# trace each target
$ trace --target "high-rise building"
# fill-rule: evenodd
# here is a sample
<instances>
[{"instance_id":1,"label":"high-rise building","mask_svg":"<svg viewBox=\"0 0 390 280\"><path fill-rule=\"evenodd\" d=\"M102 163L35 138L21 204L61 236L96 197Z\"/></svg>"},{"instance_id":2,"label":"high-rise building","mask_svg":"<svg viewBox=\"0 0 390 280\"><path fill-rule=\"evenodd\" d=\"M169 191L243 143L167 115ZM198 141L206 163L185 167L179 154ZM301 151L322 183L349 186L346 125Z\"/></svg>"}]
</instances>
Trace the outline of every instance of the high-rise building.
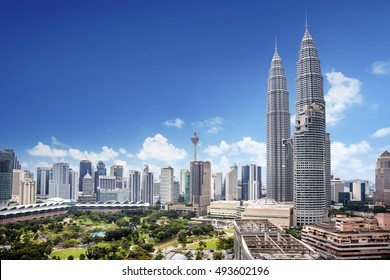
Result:
<instances>
[{"instance_id":1,"label":"high-rise building","mask_svg":"<svg viewBox=\"0 0 390 280\"><path fill-rule=\"evenodd\" d=\"M145 165L143 169L142 176L142 183L141 181L142 187L142 201L145 203L155 204L153 199L154 195L154 190L153 192L154 186L154 173L149 171L149 166L147 165Z\"/></svg>"},{"instance_id":2,"label":"high-rise building","mask_svg":"<svg viewBox=\"0 0 390 280\"><path fill-rule=\"evenodd\" d=\"M173 185L172 196L172 202L177 202L179 201L180 193L180 185L179 181L174 181Z\"/></svg>"},{"instance_id":3,"label":"high-rise building","mask_svg":"<svg viewBox=\"0 0 390 280\"><path fill-rule=\"evenodd\" d=\"M33 204L36 202L36 183L34 180L34 174L27 170L20 170L14 169L13 172L12 200L16 202L16 203L20 205Z\"/></svg>"},{"instance_id":4,"label":"high-rise building","mask_svg":"<svg viewBox=\"0 0 390 280\"><path fill-rule=\"evenodd\" d=\"M13 149L5 149L4 151L11 153L13 158L13 169L19 170L21 169L21 165Z\"/></svg>"},{"instance_id":5,"label":"high-rise building","mask_svg":"<svg viewBox=\"0 0 390 280\"><path fill-rule=\"evenodd\" d=\"M94 181L92 176L88 173L84 176L83 180L83 195L89 195L89 196L93 194L94 192Z\"/></svg>"},{"instance_id":6,"label":"high-rise building","mask_svg":"<svg viewBox=\"0 0 390 280\"><path fill-rule=\"evenodd\" d=\"M96 169L94 178L95 184L94 189L95 187L95 193L97 190L98 185L99 187L99 176L106 176L107 174L107 170L103 161L99 161L96 167Z\"/></svg>"},{"instance_id":7,"label":"high-rise building","mask_svg":"<svg viewBox=\"0 0 390 280\"><path fill-rule=\"evenodd\" d=\"M53 164L53 174L52 179L49 184L49 198L60 197L58 198L66 199L70 199L70 194L71 194L70 190L69 175L69 164L67 163L57 163Z\"/></svg>"},{"instance_id":8,"label":"high-rise building","mask_svg":"<svg viewBox=\"0 0 390 280\"><path fill-rule=\"evenodd\" d=\"M390 207L390 154L387 150L377 159L377 167L375 170L375 183L376 189L374 193L373 200L374 198L374 203Z\"/></svg>"},{"instance_id":9,"label":"high-rise building","mask_svg":"<svg viewBox=\"0 0 390 280\"><path fill-rule=\"evenodd\" d=\"M52 169L47 167L38 167L37 170L37 195L42 196L48 196L49 192L49 182L52 178Z\"/></svg>"},{"instance_id":10,"label":"high-rise building","mask_svg":"<svg viewBox=\"0 0 390 280\"><path fill-rule=\"evenodd\" d=\"M211 199L210 195L211 187L211 164L209 161L203 162L205 161L191 161L190 168L190 202L192 202L194 211L196 212L198 216L203 215L207 213L207 208L210 204Z\"/></svg>"},{"instance_id":11,"label":"high-rise building","mask_svg":"<svg viewBox=\"0 0 390 280\"><path fill-rule=\"evenodd\" d=\"M225 199L228 200L237 200L238 198L238 168L236 164L232 165L234 166L231 166L230 170L226 175L226 192Z\"/></svg>"},{"instance_id":12,"label":"high-rise building","mask_svg":"<svg viewBox=\"0 0 390 280\"><path fill-rule=\"evenodd\" d=\"M12 189L13 173L13 169L14 163L13 162L14 158L12 153L5 151L0 150L0 209L7 207L12 197Z\"/></svg>"},{"instance_id":13,"label":"high-rise building","mask_svg":"<svg viewBox=\"0 0 390 280\"><path fill-rule=\"evenodd\" d=\"M123 177L124 173L123 170L123 166L119 165L112 165L110 169L110 175L116 177L116 188L120 188L119 189L123 188Z\"/></svg>"},{"instance_id":14,"label":"high-rise building","mask_svg":"<svg viewBox=\"0 0 390 280\"><path fill-rule=\"evenodd\" d=\"M98 190L105 190L112 191L116 189L116 180L115 176L110 176L100 175L99 178L99 183Z\"/></svg>"},{"instance_id":15,"label":"high-rise building","mask_svg":"<svg viewBox=\"0 0 390 280\"><path fill-rule=\"evenodd\" d=\"M261 198L262 196L261 189L262 185L261 176L261 166L257 166L256 164L250 164L249 167L249 179L248 184L249 196L249 200L257 200Z\"/></svg>"},{"instance_id":16,"label":"high-rise building","mask_svg":"<svg viewBox=\"0 0 390 280\"><path fill-rule=\"evenodd\" d=\"M297 63L296 94L296 112L293 145L294 187L294 225L301 226L322 221L326 217L330 202L330 169L330 140L329 136L326 132L326 121L325 104L323 88L323 82L317 50L312 37L309 32L307 25L302 39L299 54L299 59Z\"/></svg>"},{"instance_id":17,"label":"high-rise building","mask_svg":"<svg viewBox=\"0 0 390 280\"><path fill-rule=\"evenodd\" d=\"M339 179L341 178L336 178L332 180L331 181L331 201L335 202L339 202L339 193L343 193L344 191L344 182Z\"/></svg>"},{"instance_id":18,"label":"high-rise building","mask_svg":"<svg viewBox=\"0 0 390 280\"><path fill-rule=\"evenodd\" d=\"M70 199L77 201L78 200L79 186L78 187L79 181L79 177L78 172L71 169L69 169L69 175L70 193Z\"/></svg>"},{"instance_id":19,"label":"high-rise building","mask_svg":"<svg viewBox=\"0 0 390 280\"><path fill-rule=\"evenodd\" d=\"M87 173L91 174L92 176L93 168L92 170L92 165L91 161L87 160L82 160L80 161L79 178L79 191L83 191L83 184L82 180Z\"/></svg>"},{"instance_id":20,"label":"high-rise building","mask_svg":"<svg viewBox=\"0 0 390 280\"><path fill-rule=\"evenodd\" d=\"M128 184L130 191L130 201L138 202L141 201L141 178L140 171L136 170L129 170L129 184Z\"/></svg>"},{"instance_id":21,"label":"high-rise building","mask_svg":"<svg viewBox=\"0 0 390 280\"><path fill-rule=\"evenodd\" d=\"M250 169L249 165L246 165L241 167L241 200L248 201L249 199L249 191L248 187L249 183L249 175Z\"/></svg>"},{"instance_id":22,"label":"high-rise building","mask_svg":"<svg viewBox=\"0 0 390 280\"><path fill-rule=\"evenodd\" d=\"M266 125L267 157L267 196L279 202L293 202L293 174L292 151L292 146L290 138L290 123L289 100L289 93L287 89L287 83L281 58L275 44L275 51L271 62L271 66L269 71L267 101ZM246 190L243 194L247 195Z\"/></svg>"},{"instance_id":23,"label":"high-rise building","mask_svg":"<svg viewBox=\"0 0 390 280\"><path fill-rule=\"evenodd\" d=\"M368 185L368 181L356 180L352 182L348 182L347 185L351 194L351 200L353 201L360 202L364 204L366 202L365 195L366 189Z\"/></svg>"},{"instance_id":24,"label":"high-rise building","mask_svg":"<svg viewBox=\"0 0 390 280\"><path fill-rule=\"evenodd\" d=\"M163 204L163 205L174 201L173 193L174 183L174 169L170 166L168 166L161 169L160 180L160 203Z\"/></svg>"},{"instance_id":25,"label":"high-rise building","mask_svg":"<svg viewBox=\"0 0 390 280\"><path fill-rule=\"evenodd\" d=\"M222 173L220 172L218 172L212 175L213 180L214 198L215 201L222 200L222 192L223 186Z\"/></svg>"}]
</instances>

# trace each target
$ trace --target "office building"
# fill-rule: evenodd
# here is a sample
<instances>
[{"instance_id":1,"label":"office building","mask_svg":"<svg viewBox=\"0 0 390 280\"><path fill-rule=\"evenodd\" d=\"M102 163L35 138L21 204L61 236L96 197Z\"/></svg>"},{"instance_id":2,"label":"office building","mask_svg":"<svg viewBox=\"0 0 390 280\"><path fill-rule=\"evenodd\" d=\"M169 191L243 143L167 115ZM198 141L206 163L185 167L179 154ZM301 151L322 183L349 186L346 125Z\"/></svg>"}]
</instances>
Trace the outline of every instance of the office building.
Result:
<instances>
[{"instance_id":1,"label":"office building","mask_svg":"<svg viewBox=\"0 0 390 280\"><path fill-rule=\"evenodd\" d=\"M16 154L13 149L5 149L4 151L9 153L12 154L13 162L13 169L15 170L19 170L21 169L21 165L16 155Z\"/></svg>"},{"instance_id":2,"label":"office building","mask_svg":"<svg viewBox=\"0 0 390 280\"><path fill-rule=\"evenodd\" d=\"M376 189L374 193L373 199L375 204L381 205L385 205L386 207L390 207L390 154L387 150L377 159L377 166L375 170L375 183Z\"/></svg>"},{"instance_id":3,"label":"office building","mask_svg":"<svg viewBox=\"0 0 390 280\"><path fill-rule=\"evenodd\" d=\"M57 163L53 164L53 172L52 179L49 184L49 198L53 198L58 197L64 199L70 199L70 194L71 194L70 190L69 175L69 164L67 163Z\"/></svg>"},{"instance_id":4,"label":"office building","mask_svg":"<svg viewBox=\"0 0 390 280\"><path fill-rule=\"evenodd\" d=\"M112 165L110 169L110 175L116 177L116 188L118 188L120 189L124 187L123 184L123 174L124 176L123 166L119 165Z\"/></svg>"},{"instance_id":5,"label":"office building","mask_svg":"<svg viewBox=\"0 0 390 280\"><path fill-rule=\"evenodd\" d=\"M96 169L94 179L94 191L96 192L99 185L99 176L106 176L107 174L107 170L103 161L99 161L96 167Z\"/></svg>"},{"instance_id":6,"label":"office building","mask_svg":"<svg viewBox=\"0 0 390 280\"><path fill-rule=\"evenodd\" d=\"M82 180L87 173L92 174L93 170L91 161L87 160L82 160L80 161L79 176L79 191L83 192L83 185Z\"/></svg>"},{"instance_id":7,"label":"office building","mask_svg":"<svg viewBox=\"0 0 390 280\"><path fill-rule=\"evenodd\" d=\"M138 202L141 201L141 176L140 171L136 170L129 170L129 182L128 184L130 192L130 201Z\"/></svg>"},{"instance_id":8,"label":"office building","mask_svg":"<svg viewBox=\"0 0 390 280\"><path fill-rule=\"evenodd\" d=\"M0 209L7 207L9 202L11 201L12 195L13 168L14 164L13 162L14 158L12 154L12 153L5 151L0 150Z\"/></svg>"},{"instance_id":9,"label":"office building","mask_svg":"<svg viewBox=\"0 0 390 280\"><path fill-rule=\"evenodd\" d=\"M287 83L283 65L275 43L275 51L271 62L271 66L269 72L267 98L266 128L267 134L267 172L266 176L267 184L267 196L279 202L284 202L293 201L293 180L292 143L290 139L290 123L289 100L289 93L287 89ZM248 197L244 191L245 196L244 201Z\"/></svg>"},{"instance_id":10,"label":"office building","mask_svg":"<svg viewBox=\"0 0 390 280\"><path fill-rule=\"evenodd\" d=\"M37 170L37 195L42 196L48 196L49 192L49 182L52 178L52 169L47 167L38 167Z\"/></svg>"},{"instance_id":11,"label":"office building","mask_svg":"<svg viewBox=\"0 0 390 280\"><path fill-rule=\"evenodd\" d=\"M190 168L190 201L193 205L193 209L197 214L199 216L205 215L207 212L207 208L210 204L211 196L210 198L211 186L211 164L209 161L203 162L205 161L191 161Z\"/></svg>"},{"instance_id":12,"label":"office building","mask_svg":"<svg viewBox=\"0 0 390 280\"><path fill-rule=\"evenodd\" d=\"M214 196L214 200L217 201L222 200L222 190L223 186L222 173L220 172L218 172L212 175L213 181Z\"/></svg>"},{"instance_id":13,"label":"office building","mask_svg":"<svg viewBox=\"0 0 390 280\"><path fill-rule=\"evenodd\" d=\"M142 188L142 201L145 203L154 204L154 173L150 171L149 170L149 166L145 165L142 172L142 182L141 180Z\"/></svg>"},{"instance_id":14,"label":"office building","mask_svg":"<svg viewBox=\"0 0 390 280\"><path fill-rule=\"evenodd\" d=\"M69 175L70 193L70 199L73 200L77 201L79 196L79 185L78 187L79 181L79 177L78 172L71 169L69 169Z\"/></svg>"},{"instance_id":15,"label":"office building","mask_svg":"<svg viewBox=\"0 0 390 280\"><path fill-rule=\"evenodd\" d=\"M330 208L330 169L330 141L329 134L326 133L326 120L325 105L323 89L323 78L321 73L317 50L312 37L309 32L307 25L301 44L297 66L296 91L296 113L294 130L293 149L294 197L294 225L301 226L316 223L322 221L327 217L327 213Z\"/></svg>"},{"instance_id":16,"label":"office building","mask_svg":"<svg viewBox=\"0 0 390 280\"><path fill-rule=\"evenodd\" d=\"M83 180L83 195L89 195L89 196L94 194L94 180L92 176L88 173L84 176Z\"/></svg>"},{"instance_id":17,"label":"office building","mask_svg":"<svg viewBox=\"0 0 390 280\"><path fill-rule=\"evenodd\" d=\"M354 260L363 259L367 260L372 259L380 259L384 256L390 256L390 214L386 213L380 213L375 218L349 217L345 215L337 215L332 222L321 222L316 224L304 226L301 235L302 241L310 245L330 259L335 259Z\"/></svg>"},{"instance_id":18,"label":"office building","mask_svg":"<svg viewBox=\"0 0 390 280\"><path fill-rule=\"evenodd\" d=\"M36 203L36 195L37 189L36 191L37 186L34 180L34 174L27 170L20 170L14 169L13 173L12 200L17 204L22 205L32 204Z\"/></svg>"},{"instance_id":19,"label":"office building","mask_svg":"<svg viewBox=\"0 0 390 280\"><path fill-rule=\"evenodd\" d=\"M238 168L236 164L235 163L232 167L231 165L230 171L226 174L225 183L226 192L225 197L226 200L237 200L238 198Z\"/></svg>"},{"instance_id":20,"label":"office building","mask_svg":"<svg viewBox=\"0 0 390 280\"><path fill-rule=\"evenodd\" d=\"M160 194L159 192L160 198L160 203L163 204L163 205L174 201L174 170L171 166L167 166L161 169L160 180ZM176 202L178 198L177 196L176 200Z\"/></svg>"}]
</instances>

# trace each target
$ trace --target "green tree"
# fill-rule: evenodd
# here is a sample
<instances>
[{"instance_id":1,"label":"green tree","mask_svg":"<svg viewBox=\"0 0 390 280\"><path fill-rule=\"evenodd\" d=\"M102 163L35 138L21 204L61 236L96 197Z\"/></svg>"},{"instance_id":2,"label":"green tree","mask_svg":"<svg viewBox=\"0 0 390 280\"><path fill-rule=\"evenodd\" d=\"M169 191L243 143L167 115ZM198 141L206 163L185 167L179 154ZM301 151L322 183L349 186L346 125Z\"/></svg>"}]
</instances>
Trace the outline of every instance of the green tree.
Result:
<instances>
[{"instance_id":1,"label":"green tree","mask_svg":"<svg viewBox=\"0 0 390 280\"><path fill-rule=\"evenodd\" d=\"M213 254L213 260L222 260L224 259L224 255L223 255L222 251L215 251Z\"/></svg>"},{"instance_id":2,"label":"green tree","mask_svg":"<svg viewBox=\"0 0 390 280\"><path fill-rule=\"evenodd\" d=\"M74 256L73 255L69 255L67 259L70 260L74 260Z\"/></svg>"},{"instance_id":3,"label":"green tree","mask_svg":"<svg viewBox=\"0 0 390 280\"><path fill-rule=\"evenodd\" d=\"M203 260L204 256L204 253L202 249L198 248L195 253L195 259L198 260Z\"/></svg>"}]
</instances>

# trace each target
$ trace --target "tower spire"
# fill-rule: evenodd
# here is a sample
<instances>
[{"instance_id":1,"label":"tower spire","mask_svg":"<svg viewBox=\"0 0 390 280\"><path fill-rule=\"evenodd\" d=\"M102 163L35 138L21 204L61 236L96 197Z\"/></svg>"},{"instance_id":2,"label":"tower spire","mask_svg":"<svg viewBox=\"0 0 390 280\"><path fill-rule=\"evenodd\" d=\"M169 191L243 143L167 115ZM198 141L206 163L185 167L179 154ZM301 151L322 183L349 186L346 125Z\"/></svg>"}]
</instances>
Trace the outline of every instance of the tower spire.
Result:
<instances>
[{"instance_id":1,"label":"tower spire","mask_svg":"<svg viewBox=\"0 0 390 280\"><path fill-rule=\"evenodd\" d=\"M307 9L305 12L305 21L306 23L305 28L308 29L308 22Z\"/></svg>"},{"instance_id":2,"label":"tower spire","mask_svg":"<svg viewBox=\"0 0 390 280\"><path fill-rule=\"evenodd\" d=\"M277 36L275 34L275 51L277 51Z\"/></svg>"}]
</instances>

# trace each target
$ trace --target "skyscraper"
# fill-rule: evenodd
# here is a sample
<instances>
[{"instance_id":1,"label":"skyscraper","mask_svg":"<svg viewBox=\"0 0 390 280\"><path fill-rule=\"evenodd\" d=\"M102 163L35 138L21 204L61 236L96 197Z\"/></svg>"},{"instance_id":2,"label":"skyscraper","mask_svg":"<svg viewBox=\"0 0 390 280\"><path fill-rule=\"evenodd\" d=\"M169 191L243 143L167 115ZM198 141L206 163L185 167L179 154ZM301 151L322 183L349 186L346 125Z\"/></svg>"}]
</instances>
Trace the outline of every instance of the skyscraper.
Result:
<instances>
[{"instance_id":1,"label":"skyscraper","mask_svg":"<svg viewBox=\"0 0 390 280\"><path fill-rule=\"evenodd\" d=\"M203 162L205 161L191 161L190 168L190 202L192 202L194 211L196 212L198 216L203 215L207 213L207 208L210 204L211 180L211 164L209 161Z\"/></svg>"},{"instance_id":2,"label":"skyscraper","mask_svg":"<svg viewBox=\"0 0 390 280\"><path fill-rule=\"evenodd\" d=\"M105 176L107 175L107 171L105 165L103 161L99 161L96 167L95 175L94 179L95 183L94 189L95 187L95 193L97 190L98 185L99 187L99 176Z\"/></svg>"},{"instance_id":3,"label":"skyscraper","mask_svg":"<svg viewBox=\"0 0 390 280\"><path fill-rule=\"evenodd\" d=\"M11 153L13 158L13 169L19 170L21 169L21 165L13 149L5 149L4 151Z\"/></svg>"},{"instance_id":4,"label":"skyscraper","mask_svg":"<svg viewBox=\"0 0 390 280\"><path fill-rule=\"evenodd\" d=\"M52 179L49 184L49 198L59 197L65 199L70 199L71 191L70 192L69 173L69 164L67 163L57 163L53 164L53 174Z\"/></svg>"},{"instance_id":5,"label":"skyscraper","mask_svg":"<svg viewBox=\"0 0 390 280\"><path fill-rule=\"evenodd\" d=\"M226 192L225 196L226 200L234 200L238 199L238 168L236 164L232 165L234 166L231 166L230 170L226 175L226 183L225 181Z\"/></svg>"},{"instance_id":6,"label":"skyscraper","mask_svg":"<svg viewBox=\"0 0 390 280\"><path fill-rule=\"evenodd\" d=\"M117 188L121 189L123 186L123 166L119 165L112 165L110 169L110 175L116 177L116 188Z\"/></svg>"},{"instance_id":7,"label":"skyscraper","mask_svg":"<svg viewBox=\"0 0 390 280\"><path fill-rule=\"evenodd\" d=\"M222 173L220 172L218 172L212 175L213 181L214 196L214 200L219 201L217 200L222 200L222 190L223 186Z\"/></svg>"},{"instance_id":8,"label":"skyscraper","mask_svg":"<svg viewBox=\"0 0 390 280\"><path fill-rule=\"evenodd\" d=\"M83 184L82 180L87 173L89 173L92 177L92 171L93 173L92 167L92 163L88 160L82 160L80 161L79 178L79 191L83 191Z\"/></svg>"},{"instance_id":9,"label":"skyscraper","mask_svg":"<svg viewBox=\"0 0 390 280\"><path fill-rule=\"evenodd\" d=\"M167 166L161 169L160 180L160 202L162 205L174 201L173 193L174 183L174 170L171 166Z\"/></svg>"},{"instance_id":10,"label":"skyscraper","mask_svg":"<svg viewBox=\"0 0 390 280\"><path fill-rule=\"evenodd\" d=\"M269 71L267 101L266 125L267 157L267 196L279 202L293 201L292 145L290 140L290 124L289 101L289 96L286 79L282 62L275 43L275 51L271 62L271 66ZM244 195L247 195L246 190Z\"/></svg>"},{"instance_id":11,"label":"skyscraper","mask_svg":"<svg viewBox=\"0 0 390 280\"><path fill-rule=\"evenodd\" d=\"M140 171L136 170L129 170L129 181L130 197L130 201L132 201L136 202L141 201L141 181Z\"/></svg>"},{"instance_id":12,"label":"skyscraper","mask_svg":"<svg viewBox=\"0 0 390 280\"><path fill-rule=\"evenodd\" d=\"M46 196L48 196L49 192L49 182L52 178L52 169L47 167L37 167L37 195Z\"/></svg>"},{"instance_id":13,"label":"skyscraper","mask_svg":"<svg viewBox=\"0 0 390 280\"><path fill-rule=\"evenodd\" d=\"M88 173L84 176L83 180L83 195L92 195L94 192L94 181L92 176Z\"/></svg>"},{"instance_id":14,"label":"skyscraper","mask_svg":"<svg viewBox=\"0 0 390 280\"><path fill-rule=\"evenodd\" d=\"M13 161L14 159L12 153L5 151L0 150L0 209L3 208L7 207L7 206L10 201L12 197L12 192L13 170Z\"/></svg>"},{"instance_id":15,"label":"skyscraper","mask_svg":"<svg viewBox=\"0 0 390 280\"><path fill-rule=\"evenodd\" d=\"M375 170L375 185L376 189L374 193L374 203L384 205L390 208L390 154L387 150L377 159L377 167Z\"/></svg>"},{"instance_id":16,"label":"skyscraper","mask_svg":"<svg viewBox=\"0 0 390 280\"><path fill-rule=\"evenodd\" d=\"M143 169L142 178L142 200L144 203L148 203L152 204L154 203L153 199L154 193L154 173L149 171L149 166L147 165L145 165Z\"/></svg>"},{"instance_id":17,"label":"skyscraper","mask_svg":"<svg viewBox=\"0 0 390 280\"><path fill-rule=\"evenodd\" d=\"M323 79L320 68L320 63L318 56L317 49L306 25L306 29L301 43L297 65L296 92L296 111L293 147L294 179L294 224L298 226L315 223L321 221L326 217L326 213L330 202L330 139L326 132L326 122L325 105L323 89Z\"/></svg>"},{"instance_id":18,"label":"skyscraper","mask_svg":"<svg viewBox=\"0 0 390 280\"><path fill-rule=\"evenodd\" d=\"M79 177L78 172L75 171L71 169L69 169L69 175L70 193L70 199L78 201L76 200L78 200L79 186L78 187L79 181Z\"/></svg>"}]
</instances>

